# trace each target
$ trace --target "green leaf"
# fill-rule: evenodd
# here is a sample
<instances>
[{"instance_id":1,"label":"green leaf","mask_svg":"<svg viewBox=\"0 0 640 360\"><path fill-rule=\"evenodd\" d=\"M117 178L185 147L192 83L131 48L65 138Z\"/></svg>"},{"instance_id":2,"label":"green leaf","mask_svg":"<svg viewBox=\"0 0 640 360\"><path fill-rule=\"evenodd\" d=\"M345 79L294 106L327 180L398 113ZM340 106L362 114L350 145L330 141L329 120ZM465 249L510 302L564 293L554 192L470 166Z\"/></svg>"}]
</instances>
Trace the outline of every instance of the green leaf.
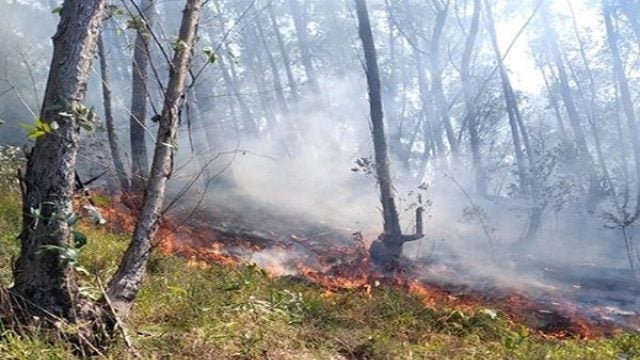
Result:
<instances>
[{"instance_id":1,"label":"green leaf","mask_svg":"<svg viewBox=\"0 0 640 360\"><path fill-rule=\"evenodd\" d=\"M53 132L51 126L47 123L36 117L34 124L27 124L21 123L20 126L28 130L28 134L27 135L30 140L35 140L40 137Z\"/></svg>"},{"instance_id":2,"label":"green leaf","mask_svg":"<svg viewBox=\"0 0 640 360\"><path fill-rule=\"evenodd\" d=\"M51 10L53 11L50 11L54 14L56 14L60 16L62 12L63 7L62 6L58 6Z\"/></svg>"},{"instance_id":3,"label":"green leaf","mask_svg":"<svg viewBox=\"0 0 640 360\"><path fill-rule=\"evenodd\" d=\"M217 58L217 56L214 49L210 47L205 47L203 50L203 52L207 58L208 63L212 64L216 62Z\"/></svg>"},{"instance_id":4,"label":"green leaf","mask_svg":"<svg viewBox=\"0 0 640 360\"><path fill-rule=\"evenodd\" d=\"M176 51L181 51L186 49L187 48L187 44L183 41L179 39L172 43L171 44L172 48Z\"/></svg>"}]
</instances>

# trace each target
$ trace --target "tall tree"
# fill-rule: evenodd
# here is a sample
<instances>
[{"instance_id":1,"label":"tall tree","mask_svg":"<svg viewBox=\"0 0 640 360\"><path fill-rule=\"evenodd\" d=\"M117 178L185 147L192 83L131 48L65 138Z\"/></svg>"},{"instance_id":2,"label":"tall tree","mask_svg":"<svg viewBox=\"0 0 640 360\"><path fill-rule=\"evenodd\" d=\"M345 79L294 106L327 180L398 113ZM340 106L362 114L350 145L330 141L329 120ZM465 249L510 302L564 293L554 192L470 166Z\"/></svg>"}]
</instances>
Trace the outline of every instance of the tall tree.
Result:
<instances>
[{"instance_id":1,"label":"tall tree","mask_svg":"<svg viewBox=\"0 0 640 360\"><path fill-rule=\"evenodd\" d=\"M452 155L457 155L458 151L458 146L456 138L449 114L448 102L445 95L443 84L443 70L440 59L440 53L441 41L448 16L450 0L432 0L433 6L436 13L435 23L430 42L430 68L434 108L440 119L444 128Z\"/></svg>"},{"instance_id":2,"label":"tall tree","mask_svg":"<svg viewBox=\"0 0 640 360\"><path fill-rule=\"evenodd\" d=\"M72 320L78 319L78 290L73 273L61 251L73 247L70 223L74 213L73 202L76 160L79 147L80 113L85 109L84 102L87 84L103 17L105 0L66 0L63 4L57 32L53 37L53 52L45 94L39 118L50 130L38 137L29 157L24 180L22 231L19 236L21 248L14 270L15 281L12 291L34 313L45 316L52 315Z\"/></svg>"},{"instance_id":3,"label":"tall tree","mask_svg":"<svg viewBox=\"0 0 640 360\"><path fill-rule=\"evenodd\" d=\"M623 63L620 54L620 50L618 45L619 39L619 35L614 23L614 15L615 9L611 3L607 0L603 0L603 11L607 35L607 40L613 63L614 73L614 78L616 80L623 112L626 118L627 127L633 150L633 155L635 163L636 191L636 208L632 215L632 219L625 219L634 222L640 215L640 148L639 131L637 121L637 115L635 111L628 79L625 73Z\"/></svg>"},{"instance_id":4,"label":"tall tree","mask_svg":"<svg viewBox=\"0 0 640 360\"><path fill-rule=\"evenodd\" d=\"M494 18L489 0L484 0L485 12L487 16L487 25L490 35L492 46L498 66L505 102L513 144L521 190L525 192L528 191L529 185L527 174L528 170L522 145L521 131L519 127L521 116L519 105L513 89L509 75L503 61L497 38Z\"/></svg>"},{"instance_id":5,"label":"tall tree","mask_svg":"<svg viewBox=\"0 0 640 360\"><path fill-rule=\"evenodd\" d=\"M279 28L276 17L275 12L273 8L273 3L268 8L268 13L273 32L276 38L279 50L281 54L285 69L285 72L292 98L295 102L298 98L298 94L297 85L291 67L292 63L282 35Z\"/></svg>"},{"instance_id":6,"label":"tall tree","mask_svg":"<svg viewBox=\"0 0 640 360\"><path fill-rule=\"evenodd\" d=\"M135 227L131 243L124 255L119 267L109 283L107 290L107 296L118 315L126 317L140 288L152 248L152 241L158 228L166 191L166 184L172 173L177 142L177 129L185 93L185 85L191 64L193 49L196 37L196 31L200 13L200 9L204 0L187 0L179 33L178 41L181 46L176 46L170 69L170 75L164 99L164 103L159 122L159 126L151 171L144 198L139 219Z\"/></svg>"},{"instance_id":7,"label":"tall tree","mask_svg":"<svg viewBox=\"0 0 640 360\"><path fill-rule=\"evenodd\" d=\"M461 62L461 78L463 85L464 100L466 113L465 118L468 127L475 180L476 182L476 191L482 195L486 194L486 173L480 147L480 139L478 129L476 107L471 76L471 61L479 29L479 23L481 7L481 0L474 0L474 6L471 23L466 39Z\"/></svg>"},{"instance_id":8,"label":"tall tree","mask_svg":"<svg viewBox=\"0 0 640 360\"><path fill-rule=\"evenodd\" d=\"M303 64L307 78L311 86L312 91L319 94L319 85L314 65L313 64L311 56L311 51L309 38L307 30L306 21L299 3L298 0L288 0L292 18L294 21L295 31L298 41L299 51L300 49L301 60Z\"/></svg>"},{"instance_id":9,"label":"tall tree","mask_svg":"<svg viewBox=\"0 0 640 360\"><path fill-rule=\"evenodd\" d=\"M591 156L581 121L581 117L575 102L565 64L563 58L557 34L551 23L551 11L547 2L544 2L542 6L542 17L546 44L548 45L552 59L557 70L560 89L560 94L562 98L573 134L574 139L581 161L585 167L588 175L589 183L589 192L593 197L600 191L600 187L592 156Z\"/></svg>"},{"instance_id":10,"label":"tall tree","mask_svg":"<svg viewBox=\"0 0 640 360\"><path fill-rule=\"evenodd\" d=\"M155 9L154 0L142 0L140 6L142 13L133 17L139 21L133 21L137 32L134 49L132 72L131 114L130 119L130 137L132 165L131 174L131 189L134 196L142 194L149 171L147 147L146 146L146 128L147 104L149 95L148 86L148 74L147 69L149 64L150 54L150 31L151 33L155 14Z\"/></svg>"},{"instance_id":11,"label":"tall tree","mask_svg":"<svg viewBox=\"0 0 640 360\"><path fill-rule=\"evenodd\" d=\"M388 159L384 125L380 78L376 51L367 8L365 0L355 0L359 29L359 33L364 49L367 82L369 89L369 98L372 133L374 146L375 168L380 191L384 225L384 231L380 238L371 246L371 259L385 270L389 270L398 267L403 245L406 241L416 240L422 237L421 230L422 225L419 221L417 226L419 230L416 235L403 236L393 194L389 159Z\"/></svg>"},{"instance_id":12,"label":"tall tree","mask_svg":"<svg viewBox=\"0 0 640 360\"><path fill-rule=\"evenodd\" d=\"M101 33L98 40L98 52L100 61L101 79L101 83L105 121L108 140L116 177L118 180L122 193L128 193L130 184L125 167L119 143L115 129L115 123L112 106L112 95L109 71L103 38L103 34Z\"/></svg>"}]
</instances>

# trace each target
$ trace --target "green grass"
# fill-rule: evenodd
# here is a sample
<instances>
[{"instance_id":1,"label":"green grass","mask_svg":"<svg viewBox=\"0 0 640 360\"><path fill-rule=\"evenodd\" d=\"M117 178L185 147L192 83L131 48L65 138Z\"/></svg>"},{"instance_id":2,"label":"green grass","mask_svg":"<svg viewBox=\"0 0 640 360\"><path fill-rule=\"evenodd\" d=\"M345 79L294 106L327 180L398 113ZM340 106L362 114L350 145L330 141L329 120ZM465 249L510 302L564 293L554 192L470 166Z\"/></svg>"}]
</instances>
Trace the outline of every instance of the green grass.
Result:
<instances>
[{"instance_id":1,"label":"green grass","mask_svg":"<svg viewBox=\"0 0 640 360\"><path fill-rule=\"evenodd\" d=\"M527 329L510 323L503 314L494 315L486 311L465 312L455 309L432 309L424 306L420 299L402 290L388 287L376 287L369 293L363 290L348 290L332 293L296 277L272 278L255 266L222 267L214 264L206 269L189 266L187 260L155 254L151 261L146 279L127 324L136 350L145 359L494 359L640 359L640 335L629 334L610 339L592 341L543 339L529 334ZM0 325L0 359L68 359L74 358L68 346L49 332L35 330L34 335L22 336ZM91 273L98 273L105 283L115 269L128 241L128 235L112 233L106 229L83 223L80 228L88 235L89 243L82 251L80 265ZM20 206L17 195L0 194L0 286L11 285L10 264L18 249L15 238L18 231ZM83 275L82 279L86 296L99 296L99 291L91 276ZM107 356L113 359L127 359L127 351L121 341L115 344Z\"/></svg>"}]
</instances>

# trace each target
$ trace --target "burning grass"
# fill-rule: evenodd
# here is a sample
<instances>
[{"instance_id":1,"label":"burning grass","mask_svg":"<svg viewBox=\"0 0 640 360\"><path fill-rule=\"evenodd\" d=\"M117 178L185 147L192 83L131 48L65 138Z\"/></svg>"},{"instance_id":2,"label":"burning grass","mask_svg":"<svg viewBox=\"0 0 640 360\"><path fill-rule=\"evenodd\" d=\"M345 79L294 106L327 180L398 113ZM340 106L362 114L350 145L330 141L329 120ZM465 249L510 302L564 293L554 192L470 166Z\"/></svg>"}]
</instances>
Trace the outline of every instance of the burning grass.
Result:
<instances>
[{"instance_id":1,"label":"burning grass","mask_svg":"<svg viewBox=\"0 0 640 360\"><path fill-rule=\"evenodd\" d=\"M299 272L293 275L277 276L279 269L264 269L255 265L243 265L239 261L252 252L273 248L274 243L230 233L222 234L213 229L204 232L169 222L164 223L159 249L152 258L145 284L136 303L129 325L134 345L144 358L209 359L383 359L410 358L433 359L630 359L640 356L640 335L626 335L597 340L545 338L518 322L514 316L459 289L440 288L413 281L399 281L397 277L371 275L366 259L361 259L362 252L341 248L338 252L340 256L365 261L353 267L343 259L326 256L306 268L299 263L285 264ZM114 270L128 241L128 234L84 223L83 228L90 240L80 257L82 266L106 280ZM44 358L71 358L70 351L64 343L47 340L46 335L36 332L31 336L20 336L0 326L0 359ZM13 236L18 230L17 216L19 207L12 205L0 217L0 264L8 264L16 249ZM127 357L123 344L115 344L110 357L118 359ZM283 249L304 255L296 239ZM89 275L82 278L88 293L94 285ZM112 215L105 213L113 221L109 226L124 226ZM516 297L511 300L521 306L526 306L526 299ZM9 279L7 266L0 269L3 279ZM180 253L183 257L170 256L162 253ZM188 244L206 245L201 249ZM0 207L5 199L0 195Z\"/></svg>"},{"instance_id":2,"label":"burning grass","mask_svg":"<svg viewBox=\"0 0 640 360\"><path fill-rule=\"evenodd\" d=\"M535 335L547 338L568 338L591 339L622 333L622 328L613 322L589 318L568 300L551 293L540 295L536 298L515 288L500 288L496 285L490 285L482 291L477 288L450 283L440 283L416 280L416 274L420 274L429 264L411 264L394 274L383 274L372 267L369 260L367 247L360 234L353 234L350 239L342 233L323 230L320 235L311 231L301 235L273 232L256 234L250 230L228 226L223 229L214 227L208 220L214 214L200 213L189 217L189 222L178 222L177 217L165 219L159 234L158 248L166 255L179 255L188 259L190 265L205 269L211 264L230 265L254 263L271 276L296 276L321 286L329 294L344 290L356 290L371 294L372 290L381 284L408 292L419 297L424 305L430 308L457 308L469 312L474 312L484 307L491 307L505 313L511 324L521 323L531 328ZM130 217L125 209L107 210L108 215L114 224L130 224L130 219L120 219Z\"/></svg>"}]
</instances>

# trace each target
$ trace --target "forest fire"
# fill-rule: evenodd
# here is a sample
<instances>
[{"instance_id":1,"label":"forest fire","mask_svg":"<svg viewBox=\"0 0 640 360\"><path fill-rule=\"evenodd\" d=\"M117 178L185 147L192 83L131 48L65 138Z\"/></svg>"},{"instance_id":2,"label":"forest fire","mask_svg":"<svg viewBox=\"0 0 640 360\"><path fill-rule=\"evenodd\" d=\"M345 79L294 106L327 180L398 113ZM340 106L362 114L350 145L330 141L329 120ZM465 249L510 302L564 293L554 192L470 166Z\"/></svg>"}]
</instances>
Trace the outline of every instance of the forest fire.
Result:
<instances>
[{"instance_id":1,"label":"forest fire","mask_svg":"<svg viewBox=\"0 0 640 360\"><path fill-rule=\"evenodd\" d=\"M283 236L272 232L267 236L248 232L240 228L234 232L216 228L203 218L203 213L193 215L185 222L176 217L165 217L157 238L157 247L163 254L180 256L188 259L191 266L204 269L212 264L229 265L244 263L254 263L271 276L290 276L299 277L317 284L326 289L328 296L342 290L360 291L371 296L379 286L388 286L403 289L419 297L427 307L454 308L472 311L492 309L505 313L511 321L525 324L536 331L542 337L587 339L613 335L627 329L639 319L635 313L619 311L626 321L618 321L610 316L614 311L611 306L588 306L559 292L513 287L501 287L489 282L481 287L461 283L435 281L424 275L432 264L418 261L392 274L379 272L370 262L366 245L358 233L351 238L328 243L324 237L321 243L312 234ZM117 230L132 231L134 216L124 206L115 205L103 209L104 215ZM345 246L345 241L350 241L350 246Z\"/></svg>"}]
</instances>

